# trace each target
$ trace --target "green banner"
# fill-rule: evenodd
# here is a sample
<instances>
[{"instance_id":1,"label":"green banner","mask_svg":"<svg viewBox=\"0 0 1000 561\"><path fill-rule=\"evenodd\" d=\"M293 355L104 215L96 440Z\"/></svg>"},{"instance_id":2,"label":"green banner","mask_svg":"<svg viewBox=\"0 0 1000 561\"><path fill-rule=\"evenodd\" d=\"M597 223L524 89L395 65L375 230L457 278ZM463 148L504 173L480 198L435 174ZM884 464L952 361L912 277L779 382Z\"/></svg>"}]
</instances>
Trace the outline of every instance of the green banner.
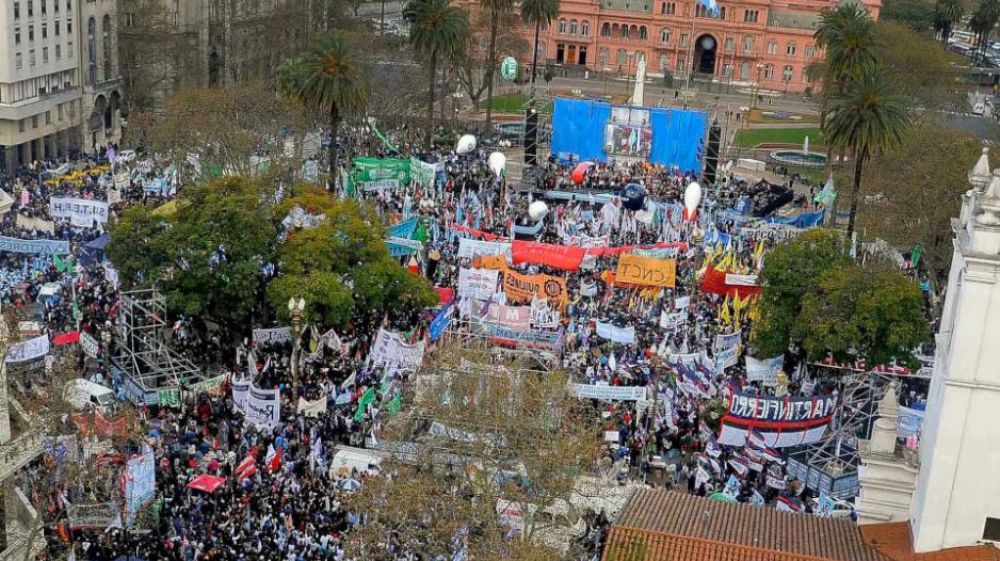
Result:
<instances>
[{"instance_id":1,"label":"green banner","mask_svg":"<svg viewBox=\"0 0 1000 561\"><path fill-rule=\"evenodd\" d=\"M436 169L434 165L423 162L415 157L410 157L410 172L412 180L417 185L428 188L433 187Z\"/></svg>"},{"instance_id":2,"label":"green banner","mask_svg":"<svg viewBox=\"0 0 1000 561\"><path fill-rule=\"evenodd\" d=\"M398 158L387 158L383 159L363 157L354 159L352 177L355 188L365 191L375 191L396 189L409 183L410 179L410 160Z\"/></svg>"}]
</instances>

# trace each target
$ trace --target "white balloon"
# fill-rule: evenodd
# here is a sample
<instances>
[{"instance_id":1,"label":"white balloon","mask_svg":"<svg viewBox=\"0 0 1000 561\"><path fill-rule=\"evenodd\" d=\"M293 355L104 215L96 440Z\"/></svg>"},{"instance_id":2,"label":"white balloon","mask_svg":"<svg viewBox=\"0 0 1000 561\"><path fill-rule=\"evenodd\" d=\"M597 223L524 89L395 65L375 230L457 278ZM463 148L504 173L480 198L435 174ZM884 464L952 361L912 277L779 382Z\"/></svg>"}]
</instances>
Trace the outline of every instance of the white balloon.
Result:
<instances>
[{"instance_id":1,"label":"white balloon","mask_svg":"<svg viewBox=\"0 0 1000 561\"><path fill-rule=\"evenodd\" d=\"M456 152L459 154L467 154L476 149L476 140L475 136L467 134L460 137L456 145Z\"/></svg>"},{"instance_id":2,"label":"white balloon","mask_svg":"<svg viewBox=\"0 0 1000 561\"><path fill-rule=\"evenodd\" d=\"M691 182L686 188L684 196L684 205L688 215L693 215L697 209L700 203L702 195L701 186L696 182Z\"/></svg>"},{"instance_id":3,"label":"white balloon","mask_svg":"<svg viewBox=\"0 0 1000 561\"><path fill-rule=\"evenodd\" d=\"M545 201L535 201L530 204L528 210L529 217L536 222L544 218L549 213L549 209Z\"/></svg>"},{"instance_id":4,"label":"white balloon","mask_svg":"<svg viewBox=\"0 0 1000 561\"><path fill-rule=\"evenodd\" d=\"M502 175L506 165L506 158L504 154L500 152L494 152L489 155L488 161L489 167L498 177Z\"/></svg>"}]
</instances>

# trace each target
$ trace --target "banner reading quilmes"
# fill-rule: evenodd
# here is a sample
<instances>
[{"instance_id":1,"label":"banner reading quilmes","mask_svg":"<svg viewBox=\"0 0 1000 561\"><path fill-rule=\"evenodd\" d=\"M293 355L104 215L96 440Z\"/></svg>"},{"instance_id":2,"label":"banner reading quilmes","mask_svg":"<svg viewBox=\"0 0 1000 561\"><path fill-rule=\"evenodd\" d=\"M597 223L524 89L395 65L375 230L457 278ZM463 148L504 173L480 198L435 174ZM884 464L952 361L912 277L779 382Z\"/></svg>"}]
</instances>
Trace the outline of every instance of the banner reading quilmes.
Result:
<instances>
[{"instance_id":1,"label":"banner reading quilmes","mask_svg":"<svg viewBox=\"0 0 1000 561\"><path fill-rule=\"evenodd\" d=\"M396 189L410 182L410 163L409 159L389 158L384 159L363 157L353 159L353 180L358 188L365 191L374 191Z\"/></svg>"},{"instance_id":2,"label":"banner reading quilmes","mask_svg":"<svg viewBox=\"0 0 1000 561\"><path fill-rule=\"evenodd\" d=\"M26 240L8 237L0 236L0 252L4 252L28 254L55 254L64 255L70 253L70 245L68 241L58 240Z\"/></svg>"}]
</instances>

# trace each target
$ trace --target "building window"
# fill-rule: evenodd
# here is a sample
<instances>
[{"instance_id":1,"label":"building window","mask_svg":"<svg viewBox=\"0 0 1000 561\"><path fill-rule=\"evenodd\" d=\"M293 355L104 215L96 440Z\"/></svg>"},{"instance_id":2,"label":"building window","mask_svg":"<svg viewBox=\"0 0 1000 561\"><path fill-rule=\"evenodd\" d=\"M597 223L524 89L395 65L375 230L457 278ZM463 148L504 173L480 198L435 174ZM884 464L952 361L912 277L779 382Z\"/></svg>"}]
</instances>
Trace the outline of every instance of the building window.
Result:
<instances>
[{"instance_id":1,"label":"building window","mask_svg":"<svg viewBox=\"0 0 1000 561\"><path fill-rule=\"evenodd\" d=\"M749 35L745 35L743 39L743 49L744 53L749 53L753 48L753 37Z\"/></svg>"},{"instance_id":2,"label":"building window","mask_svg":"<svg viewBox=\"0 0 1000 561\"><path fill-rule=\"evenodd\" d=\"M676 15L676 2L666 2L661 5L661 13L667 15Z\"/></svg>"},{"instance_id":3,"label":"building window","mask_svg":"<svg viewBox=\"0 0 1000 561\"><path fill-rule=\"evenodd\" d=\"M816 46L811 44L805 47L805 53L804 53L807 58L814 58L816 55Z\"/></svg>"},{"instance_id":4,"label":"building window","mask_svg":"<svg viewBox=\"0 0 1000 561\"><path fill-rule=\"evenodd\" d=\"M86 47L87 51L87 83L93 86L96 82L96 69L97 65L96 60L96 21L94 17L90 17L87 22L87 43Z\"/></svg>"},{"instance_id":5,"label":"building window","mask_svg":"<svg viewBox=\"0 0 1000 561\"><path fill-rule=\"evenodd\" d=\"M717 14L710 13L706 7L700 3L697 3L695 7L695 13L696 17L703 18L708 18L725 19L725 7L719 7Z\"/></svg>"},{"instance_id":6,"label":"building window","mask_svg":"<svg viewBox=\"0 0 1000 561\"><path fill-rule=\"evenodd\" d=\"M61 60L61 54L62 56L61 49L61 45L56 43L55 48L55 54L56 60Z\"/></svg>"},{"instance_id":7,"label":"building window","mask_svg":"<svg viewBox=\"0 0 1000 561\"><path fill-rule=\"evenodd\" d=\"M125 16L124 21L125 19L125 26L128 27L133 27L134 25L134 17L135 13L128 12L124 14Z\"/></svg>"},{"instance_id":8,"label":"building window","mask_svg":"<svg viewBox=\"0 0 1000 561\"><path fill-rule=\"evenodd\" d=\"M748 61L743 61L740 68L740 79L745 81L749 79L750 65Z\"/></svg>"},{"instance_id":9,"label":"building window","mask_svg":"<svg viewBox=\"0 0 1000 561\"><path fill-rule=\"evenodd\" d=\"M32 128L37 130L38 126L38 116L33 114L32 119Z\"/></svg>"},{"instance_id":10,"label":"building window","mask_svg":"<svg viewBox=\"0 0 1000 561\"><path fill-rule=\"evenodd\" d=\"M599 48L598 59L599 64L604 65L608 65L609 55L609 49L605 47Z\"/></svg>"},{"instance_id":11,"label":"building window","mask_svg":"<svg viewBox=\"0 0 1000 561\"><path fill-rule=\"evenodd\" d=\"M680 45L678 45L682 48L686 48L688 45L688 36L686 33L682 33L680 37Z\"/></svg>"},{"instance_id":12,"label":"building window","mask_svg":"<svg viewBox=\"0 0 1000 561\"><path fill-rule=\"evenodd\" d=\"M19 52L15 54L15 64L16 68L22 68L23 66L23 62L22 53Z\"/></svg>"},{"instance_id":13,"label":"building window","mask_svg":"<svg viewBox=\"0 0 1000 561\"><path fill-rule=\"evenodd\" d=\"M67 12L71 12L72 10L72 0L66 0L66 10Z\"/></svg>"},{"instance_id":14,"label":"building window","mask_svg":"<svg viewBox=\"0 0 1000 561\"><path fill-rule=\"evenodd\" d=\"M659 56L659 68L661 71L665 71L668 69L669 61L668 55L661 53Z\"/></svg>"},{"instance_id":15,"label":"building window","mask_svg":"<svg viewBox=\"0 0 1000 561\"><path fill-rule=\"evenodd\" d=\"M751 23L756 23L758 20L759 12L755 9L744 10L744 22Z\"/></svg>"},{"instance_id":16,"label":"building window","mask_svg":"<svg viewBox=\"0 0 1000 561\"><path fill-rule=\"evenodd\" d=\"M764 79L769 80L773 79L774 75L774 66L770 64L764 65L763 74Z\"/></svg>"},{"instance_id":17,"label":"building window","mask_svg":"<svg viewBox=\"0 0 1000 561\"><path fill-rule=\"evenodd\" d=\"M72 34L73 30L73 23L71 18L67 22L67 34Z\"/></svg>"},{"instance_id":18,"label":"building window","mask_svg":"<svg viewBox=\"0 0 1000 561\"><path fill-rule=\"evenodd\" d=\"M617 50L616 59L616 63L621 66L626 64L628 59L628 54L626 50L622 48Z\"/></svg>"},{"instance_id":19,"label":"building window","mask_svg":"<svg viewBox=\"0 0 1000 561\"><path fill-rule=\"evenodd\" d=\"M25 132L26 126L25 119L22 119L18 121L19 132Z\"/></svg>"},{"instance_id":20,"label":"building window","mask_svg":"<svg viewBox=\"0 0 1000 561\"><path fill-rule=\"evenodd\" d=\"M567 31L567 21L563 19L559 20L558 28L558 32L561 34L565 34Z\"/></svg>"},{"instance_id":21,"label":"building window","mask_svg":"<svg viewBox=\"0 0 1000 561\"><path fill-rule=\"evenodd\" d=\"M644 25L639 28L639 36L640 40L644 40L648 39L648 34L647 29Z\"/></svg>"},{"instance_id":22,"label":"building window","mask_svg":"<svg viewBox=\"0 0 1000 561\"><path fill-rule=\"evenodd\" d=\"M14 10L14 16L15 20L20 18L20 2L16 1L15 1L13 6Z\"/></svg>"},{"instance_id":23,"label":"building window","mask_svg":"<svg viewBox=\"0 0 1000 561\"><path fill-rule=\"evenodd\" d=\"M797 48L796 47L795 43L791 42L789 42L786 46L786 54L789 56L794 56L796 53Z\"/></svg>"},{"instance_id":24,"label":"building window","mask_svg":"<svg viewBox=\"0 0 1000 561\"><path fill-rule=\"evenodd\" d=\"M34 41L34 26L29 24L28 29L28 40L30 41Z\"/></svg>"},{"instance_id":25,"label":"building window","mask_svg":"<svg viewBox=\"0 0 1000 561\"><path fill-rule=\"evenodd\" d=\"M61 35L61 24L62 23L57 20L55 22L53 27L55 35L57 37Z\"/></svg>"},{"instance_id":26,"label":"building window","mask_svg":"<svg viewBox=\"0 0 1000 561\"><path fill-rule=\"evenodd\" d=\"M985 521L983 533L983 540L994 541L1000 541L1000 519L996 518L987 517Z\"/></svg>"},{"instance_id":27,"label":"building window","mask_svg":"<svg viewBox=\"0 0 1000 561\"><path fill-rule=\"evenodd\" d=\"M686 63L685 62L685 56L683 55L678 55L676 63L676 71L679 73L683 71Z\"/></svg>"},{"instance_id":28,"label":"building window","mask_svg":"<svg viewBox=\"0 0 1000 561\"><path fill-rule=\"evenodd\" d=\"M53 5L54 11L57 15L59 13L60 9L60 7L59 0L54 0Z\"/></svg>"},{"instance_id":29,"label":"building window","mask_svg":"<svg viewBox=\"0 0 1000 561\"><path fill-rule=\"evenodd\" d=\"M727 78L731 78L732 74L732 65L727 63L723 67L722 77Z\"/></svg>"},{"instance_id":30,"label":"building window","mask_svg":"<svg viewBox=\"0 0 1000 561\"><path fill-rule=\"evenodd\" d=\"M29 18L33 17L33 0L27 0L27 15Z\"/></svg>"},{"instance_id":31,"label":"building window","mask_svg":"<svg viewBox=\"0 0 1000 561\"><path fill-rule=\"evenodd\" d=\"M668 27L661 30L661 42L664 44L669 44L671 36L671 31Z\"/></svg>"},{"instance_id":32,"label":"building window","mask_svg":"<svg viewBox=\"0 0 1000 561\"><path fill-rule=\"evenodd\" d=\"M589 28L590 26L589 21L586 20L581 23L581 35L585 36L589 36Z\"/></svg>"},{"instance_id":33,"label":"building window","mask_svg":"<svg viewBox=\"0 0 1000 561\"><path fill-rule=\"evenodd\" d=\"M778 45L776 41L770 41L768 44L767 48L767 52L769 55L773 55L777 54L777 51Z\"/></svg>"},{"instance_id":34,"label":"building window","mask_svg":"<svg viewBox=\"0 0 1000 561\"><path fill-rule=\"evenodd\" d=\"M46 15L47 11L47 0L41 0L41 13Z\"/></svg>"},{"instance_id":35,"label":"building window","mask_svg":"<svg viewBox=\"0 0 1000 561\"><path fill-rule=\"evenodd\" d=\"M47 39L48 37L48 27L46 22L41 23L41 33L42 39Z\"/></svg>"},{"instance_id":36,"label":"building window","mask_svg":"<svg viewBox=\"0 0 1000 561\"><path fill-rule=\"evenodd\" d=\"M43 47L42 52L42 57L43 63L48 63L49 59L49 53L47 45L46 47Z\"/></svg>"},{"instance_id":37,"label":"building window","mask_svg":"<svg viewBox=\"0 0 1000 561\"><path fill-rule=\"evenodd\" d=\"M611 36L611 28L610 23L606 22L602 25L601 30L601 36L603 37L607 37Z\"/></svg>"},{"instance_id":38,"label":"building window","mask_svg":"<svg viewBox=\"0 0 1000 561\"><path fill-rule=\"evenodd\" d=\"M629 39L629 28L627 25L623 25L621 29L621 37L625 39Z\"/></svg>"},{"instance_id":39,"label":"building window","mask_svg":"<svg viewBox=\"0 0 1000 561\"><path fill-rule=\"evenodd\" d=\"M102 39L103 53L104 79L107 80L111 79L113 75L112 60L111 16L105 13L102 22Z\"/></svg>"},{"instance_id":40,"label":"building window","mask_svg":"<svg viewBox=\"0 0 1000 561\"><path fill-rule=\"evenodd\" d=\"M67 43L67 49L66 51L67 57L73 57L74 55L74 45L72 41L71 41Z\"/></svg>"},{"instance_id":41,"label":"building window","mask_svg":"<svg viewBox=\"0 0 1000 561\"><path fill-rule=\"evenodd\" d=\"M51 124L52 120L51 119L51 111L46 111L45 116L45 124L47 125Z\"/></svg>"},{"instance_id":42,"label":"building window","mask_svg":"<svg viewBox=\"0 0 1000 561\"><path fill-rule=\"evenodd\" d=\"M793 78L794 71L792 66L786 65L783 69L783 81L788 82L792 82Z\"/></svg>"},{"instance_id":43,"label":"building window","mask_svg":"<svg viewBox=\"0 0 1000 561\"><path fill-rule=\"evenodd\" d=\"M15 28L14 31L15 45L19 45L21 42L21 32L20 28Z\"/></svg>"},{"instance_id":44,"label":"building window","mask_svg":"<svg viewBox=\"0 0 1000 561\"><path fill-rule=\"evenodd\" d=\"M578 34L578 22L575 20L571 20L569 26L569 34L574 35Z\"/></svg>"},{"instance_id":45,"label":"building window","mask_svg":"<svg viewBox=\"0 0 1000 561\"><path fill-rule=\"evenodd\" d=\"M727 37L724 42L724 48L725 52L730 53L734 52L734 39L731 37Z\"/></svg>"},{"instance_id":46,"label":"building window","mask_svg":"<svg viewBox=\"0 0 1000 561\"><path fill-rule=\"evenodd\" d=\"M36 63L36 59L35 50L33 49L29 51L29 65L34 67Z\"/></svg>"}]
</instances>

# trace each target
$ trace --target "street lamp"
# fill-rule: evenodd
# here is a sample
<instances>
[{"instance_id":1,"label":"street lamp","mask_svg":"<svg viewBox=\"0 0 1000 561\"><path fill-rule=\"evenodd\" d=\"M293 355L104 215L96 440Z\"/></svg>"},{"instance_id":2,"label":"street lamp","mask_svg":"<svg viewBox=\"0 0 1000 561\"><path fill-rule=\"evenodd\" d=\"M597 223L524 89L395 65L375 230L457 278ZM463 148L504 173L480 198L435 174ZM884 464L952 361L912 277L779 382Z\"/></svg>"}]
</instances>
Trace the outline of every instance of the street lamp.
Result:
<instances>
[{"instance_id":1,"label":"street lamp","mask_svg":"<svg viewBox=\"0 0 1000 561\"><path fill-rule=\"evenodd\" d=\"M751 109L756 108L759 95L759 90L762 72L765 67L764 65L760 63L756 65L757 73L757 79L754 87L752 90L753 93L751 101Z\"/></svg>"},{"instance_id":2,"label":"street lamp","mask_svg":"<svg viewBox=\"0 0 1000 561\"><path fill-rule=\"evenodd\" d=\"M296 300L293 296L288 303L288 308L291 320L291 325L293 344L291 362L292 390L293 400L297 395L299 372L300 338L302 330L302 319L305 308L305 302L303 298Z\"/></svg>"}]
</instances>

